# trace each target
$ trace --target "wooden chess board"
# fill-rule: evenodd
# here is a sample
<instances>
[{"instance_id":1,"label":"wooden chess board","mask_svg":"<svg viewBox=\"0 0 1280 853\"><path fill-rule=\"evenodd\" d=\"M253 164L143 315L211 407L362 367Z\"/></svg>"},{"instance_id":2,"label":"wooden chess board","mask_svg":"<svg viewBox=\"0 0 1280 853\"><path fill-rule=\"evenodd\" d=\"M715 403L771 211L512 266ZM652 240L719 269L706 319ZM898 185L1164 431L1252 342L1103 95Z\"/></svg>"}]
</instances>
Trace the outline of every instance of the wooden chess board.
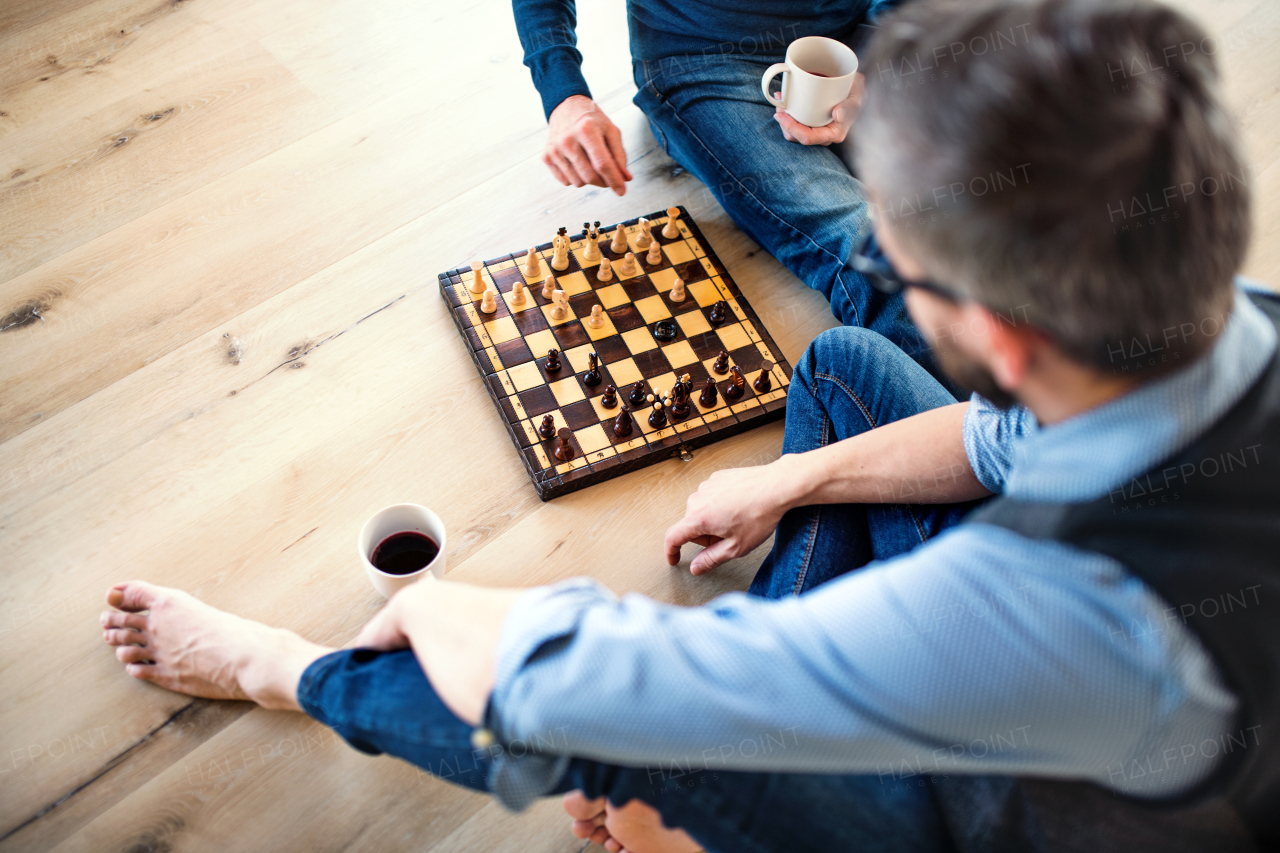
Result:
<instances>
[{"instance_id":1,"label":"wooden chess board","mask_svg":"<svg viewBox=\"0 0 1280 853\"><path fill-rule=\"evenodd\" d=\"M792 369L690 216L681 208L676 239L661 236L668 215L663 211L644 217L654 223L651 234L662 246L662 262L652 267L645 261L646 250L636 248L639 218L623 223L641 270L627 277L618 272L623 255L609 249L616 224L601 228L600 251L613 264L613 280L597 282L598 262L584 259L585 234L572 240L568 267L562 271L551 270L552 243L541 244L542 275L530 279L523 274L525 250L484 262L482 277L500 293L495 314L479 311L482 294L471 293L472 270L468 266L439 274L441 292L541 499L548 500L667 459L782 417ZM648 423L649 409L629 407L627 399L634 382L643 381L647 391L661 397L686 373L694 383L690 414L657 430ZM744 397L728 401L721 392L714 407L704 408L697 399L706 379L713 376L722 392L730 377L711 372L719 351L725 351L748 378ZM552 453L558 439L542 440L537 430L545 414L552 414L557 429L571 429L574 457L559 463ZM568 317L552 320L552 301L542 296L542 279L549 272L568 296ZM623 406L634 409L635 431L625 440L614 435L613 422ZM592 387L582 381L589 353L596 352L604 381ZM772 362L772 389L760 395L752 387L764 361ZM673 318L678 329L674 341L656 341L653 325ZM728 320L714 328L709 320L710 307L723 299L729 306ZM520 279L528 284L524 306L511 308L511 287ZM618 388L618 406L607 410L598 401L608 383ZM562 369L550 375L543 365L549 349L560 349ZM604 326L595 329L583 322L597 303L604 308ZM686 282L686 299L673 303L668 296L677 276Z\"/></svg>"}]
</instances>

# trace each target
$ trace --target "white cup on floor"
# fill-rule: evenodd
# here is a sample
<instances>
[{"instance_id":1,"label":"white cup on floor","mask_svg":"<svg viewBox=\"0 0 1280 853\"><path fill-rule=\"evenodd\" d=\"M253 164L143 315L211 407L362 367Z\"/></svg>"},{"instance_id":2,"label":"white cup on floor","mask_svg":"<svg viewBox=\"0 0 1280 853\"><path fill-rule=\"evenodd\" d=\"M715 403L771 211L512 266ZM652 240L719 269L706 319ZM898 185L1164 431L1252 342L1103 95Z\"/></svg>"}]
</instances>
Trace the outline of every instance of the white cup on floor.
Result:
<instances>
[{"instance_id":1,"label":"white cup on floor","mask_svg":"<svg viewBox=\"0 0 1280 853\"><path fill-rule=\"evenodd\" d=\"M424 506L406 503L389 506L375 513L363 526L358 538L359 555L369 579L376 590L388 599L398 590L422 578L429 572L439 579L444 576L446 561L446 535L443 523L436 514ZM407 532L420 534L431 540L437 548L437 555L429 562L416 571L400 574L383 571L373 561L379 547L398 534Z\"/></svg>"},{"instance_id":2,"label":"white cup on floor","mask_svg":"<svg viewBox=\"0 0 1280 853\"><path fill-rule=\"evenodd\" d=\"M772 65L763 76L761 85L764 96L771 104L782 107L797 122L812 127L823 127L833 120L832 111L835 106L849 97L858 64L858 57L849 47L835 40L818 36L796 39L788 46L785 62ZM769 93L770 82L779 73L783 74L780 96L776 98Z\"/></svg>"}]
</instances>

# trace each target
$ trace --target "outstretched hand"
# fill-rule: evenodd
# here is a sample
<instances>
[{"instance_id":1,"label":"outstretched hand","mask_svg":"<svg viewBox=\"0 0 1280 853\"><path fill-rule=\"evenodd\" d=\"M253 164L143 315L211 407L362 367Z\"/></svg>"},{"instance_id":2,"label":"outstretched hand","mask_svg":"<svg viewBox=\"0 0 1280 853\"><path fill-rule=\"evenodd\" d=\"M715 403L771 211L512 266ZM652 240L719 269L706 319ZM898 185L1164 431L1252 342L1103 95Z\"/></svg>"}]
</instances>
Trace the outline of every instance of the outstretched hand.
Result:
<instances>
[{"instance_id":1,"label":"outstretched hand","mask_svg":"<svg viewBox=\"0 0 1280 853\"><path fill-rule=\"evenodd\" d=\"M746 555L767 540L790 505L784 458L768 465L716 471L688 498L685 517L666 532L665 549L669 566L679 564L683 544L692 543L704 546L704 550L695 556L689 565L691 573L699 576L728 561Z\"/></svg>"},{"instance_id":2,"label":"outstretched hand","mask_svg":"<svg viewBox=\"0 0 1280 853\"><path fill-rule=\"evenodd\" d=\"M627 161L620 130L589 97L574 94L561 102L550 114L547 142L542 159L555 178L566 186L582 187L588 185L608 187L621 197L626 191L625 183L633 178L626 165Z\"/></svg>"},{"instance_id":3,"label":"outstretched hand","mask_svg":"<svg viewBox=\"0 0 1280 853\"><path fill-rule=\"evenodd\" d=\"M822 127L814 128L801 124L779 107L775 111L774 117L781 127L785 139L805 145L829 145L841 143L845 140L859 110L865 90L865 77L860 73L856 73L848 98L835 106L832 112L834 121Z\"/></svg>"}]
</instances>

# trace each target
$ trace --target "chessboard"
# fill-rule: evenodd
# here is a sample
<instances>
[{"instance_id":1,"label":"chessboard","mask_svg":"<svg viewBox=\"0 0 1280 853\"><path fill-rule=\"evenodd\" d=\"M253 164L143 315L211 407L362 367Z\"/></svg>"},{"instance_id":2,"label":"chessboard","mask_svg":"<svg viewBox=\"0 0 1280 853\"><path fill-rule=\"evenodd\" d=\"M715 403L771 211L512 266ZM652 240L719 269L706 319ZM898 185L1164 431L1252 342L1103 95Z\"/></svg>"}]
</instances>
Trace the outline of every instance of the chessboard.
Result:
<instances>
[{"instance_id":1,"label":"chessboard","mask_svg":"<svg viewBox=\"0 0 1280 853\"><path fill-rule=\"evenodd\" d=\"M532 277L526 273L527 250L438 274L441 292L537 492L545 501L670 458L690 459L692 450L782 417L792 368L691 217L682 208L671 208L678 233L673 237L662 236L670 214L662 211L599 229L598 253L584 250L594 226L578 237L558 236L569 248L566 268L552 269L555 240L532 249L540 258L540 271ZM620 226L639 268L629 275L621 273L625 254L610 247ZM688 415L678 418L670 407L670 394L678 381L687 389ZM554 299L543 296L545 276L552 275L567 301L557 312ZM613 427L622 410L634 412L632 434L619 437ZM668 395L665 423L649 424L654 402ZM658 253L644 246L646 230L661 247L658 263L647 262ZM704 405L708 378L718 387L713 405ZM613 273L600 282L601 257L610 259ZM676 278L684 280L684 299L671 300ZM482 311L485 289L490 293L492 313ZM650 398L633 404L630 396L639 389ZM587 376L593 354L599 375ZM616 388L616 403L604 395L609 386ZM559 351L547 371L548 351ZM598 305L603 309L592 322L592 307Z\"/></svg>"}]
</instances>

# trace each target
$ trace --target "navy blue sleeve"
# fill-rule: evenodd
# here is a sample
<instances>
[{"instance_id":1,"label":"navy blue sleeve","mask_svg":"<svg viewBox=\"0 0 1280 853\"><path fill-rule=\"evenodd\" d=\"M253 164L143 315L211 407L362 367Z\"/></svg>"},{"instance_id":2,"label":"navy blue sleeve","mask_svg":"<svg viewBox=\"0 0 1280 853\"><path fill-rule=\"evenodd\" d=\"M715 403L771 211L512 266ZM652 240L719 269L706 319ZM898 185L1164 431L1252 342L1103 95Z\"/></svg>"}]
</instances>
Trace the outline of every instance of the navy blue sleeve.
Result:
<instances>
[{"instance_id":1,"label":"navy blue sleeve","mask_svg":"<svg viewBox=\"0 0 1280 853\"><path fill-rule=\"evenodd\" d=\"M513 0L514 18L524 54L524 64L530 68L533 82L541 97L546 118L566 98L579 94L590 97L590 92L581 70L582 55L576 48L576 17L574 0Z\"/></svg>"}]
</instances>

